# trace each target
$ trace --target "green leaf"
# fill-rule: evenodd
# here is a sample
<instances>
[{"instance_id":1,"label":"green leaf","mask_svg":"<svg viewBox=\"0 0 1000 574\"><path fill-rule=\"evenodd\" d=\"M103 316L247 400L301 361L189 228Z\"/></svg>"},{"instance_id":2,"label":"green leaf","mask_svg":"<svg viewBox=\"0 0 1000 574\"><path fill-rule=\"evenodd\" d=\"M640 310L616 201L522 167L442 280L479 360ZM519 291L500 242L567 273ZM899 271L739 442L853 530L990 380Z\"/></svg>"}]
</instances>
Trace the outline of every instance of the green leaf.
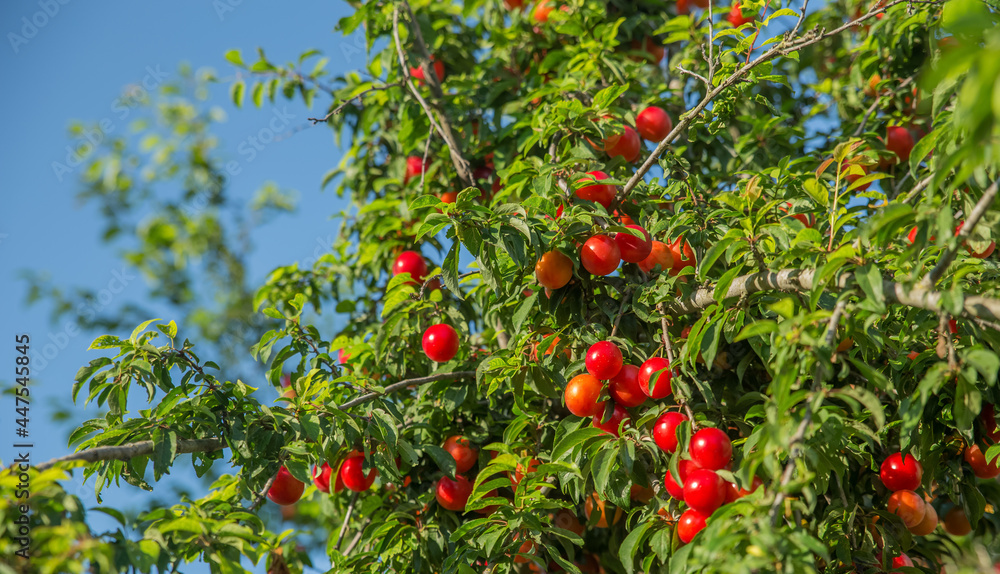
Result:
<instances>
[{"instance_id":1,"label":"green leaf","mask_svg":"<svg viewBox=\"0 0 1000 574\"><path fill-rule=\"evenodd\" d=\"M178 439L177 433L172 430L165 430L161 428L157 428L152 432L153 450L152 459L154 463L154 477L158 480L162 475L167 473L177 455Z\"/></svg>"},{"instance_id":2,"label":"green leaf","mask_svg":"<svg viewBox=\"0 0 1000 574\"><path fill-rule=\"evenodd\" d=\"M172 339L176 338L177 332L177 324L172 320L165 325L157 325L157 329L164 333L168 338Z\"/></svg>"},{"instance_id":3,"label":"green leaf","mask_svg":"<svg viewBox=\"0 0 1000 574\"><path fill-rule=\"evenodd\" d=\"M232 49L227 51L224 55L225 59L231 63L239 67L245 67L241 55L240 51L237 49Z\"/></svg>"},{"instance_id":4,"label":"green leaf","mask_svg":"<svg viewBox=\"0 0 1000 574\"><path fill-rule=\"evenodd\" d=\"M513 330L519 332L524 322L535 307L540 291L535 289L532 294L519 303L513 315Z\"/></svg>"},{"instance_id":5,"label":"green leaf","mask_svg":"<svg viewBox=\"0 0 1000 574\"><path fill-rule=\"evenodd\" d=\"M238 108L242 107L244 97L245 89L245 85L243 81L239 81L232 84L230 91L230 95L234 105Z\"/></svg>"},{"instance_id":6,"label":"green leaf","mask_svg":"<svg viewBox=\"0 0 1000 574\"><path fill-rule=\"evenodd\" d=\"M881 431L886 423L886 419L883 405L875 395L869 391L859 386L853 388L844 387L837 390L838 393L845 395L854 399L863 405L871 416L877 431Z\"/></svg>"},{"instance_id":7,"label":"green leaf","mask_svg":"<svg viewBox=\"0 0 1000 574\"><path fill-rule=\"evenodd\" d=\"M437 465L445 474L451 478L455 478L456 466L454 457L442 448L436 445L428 445L418 445L414 449L422 451L430 456Z\"/></svg>"},{"instance_id":8,"label":"green leaf","mask_svg":"<svg viewBox=\"0 0 1000 574\"><path fill-rule=\"evenodd\" d=\"M459 284L459 275L458 268L459 262L460 242L454 241L442 265L442 280L446 288L459 299L464 299L462 290Z\"/></svg>"},{"instance_id":9,"label":"green leaf","mask_svg":"<svg viewBox=\"0 0 1000 574\"><path fill-rule=\"evenodd\" d=\"M885 298L883 290L883 279L877 266L870 263L858 269L855 273L855 278L864 293L869 301L876 303L876 307L872 310L877 313L882 313L885 309Z\"/></svg>"},{"instance_id":10,"label":"green leaf","mask_svg":"<svg viewBox=\"0 0 1000 574\"><path fill-rule=\"evenodd\" d=\"M705 255L699 263L698 272L698 279L704 281L712 267L721 255L723 255L730 245L736 240L737 236L741 234L740 230L730 230L723 239L716 243L707 251Z\"/></svg>"},{"instance_id":11,"label":"green leaf","mask_svg":"<svg viewBox=\"0 0 1000 574\"><path fill-rule=\"evenodd\" d=\"M818 204L823 207L827 207L829 202L829 189L821 182L815 178L809 178L803 184L803 188L812 199Z\"/></svg>"},{"instance_id":12,"label":"green leaf","mask_svg":"<svg viewBox=\"0 0 1000 574\"><path fill-rule=\"evenodd\" d=\"M728 293L729 288L735 278L743 271L743 264L739 264L725 272L719 280L715 287L713 295L714 299L721 305Z\"/></svg>"},{"instance_id":13,"label":"green leaf","mask_svg":"<svg viewBox=\"0 0 1000 574\"><path fill-rule=\"evenodd\" d=\"M959 376L957 381L955 401L953 407L953 414L957 428L961 431L971 431L973 422L976 416L981 410L981 394L974 384L967 379L963 371Z\"/></svg>"},{"instance_id":14,"label":"green leaf","mask_svg":"<svg viewBox=\"0 0 1000 574\"><path fill-rule=\"evenodd\" d=\"M735 338L733 342L742 341L757 336L761 336L778 331L778 326L776 322L771 320L758 320L745 326Z\"/></svg>"},{"instance_id":15,"label":"green leaf","mask_svg":"<svg viewBox=\"0 0 1000 574\"><path fill-rule=\"evenodd\" d=\"M567 434L554 445L551 460L554 461L562 460L574 447L596 438L605 435L604 431L598 428L588 425Z\"/></svg>"},{"instance_id":16,"label":"green leaf","mask_svg":"<svg viewBox=\"0 0 1000 574\"><path fill-rule=\"evenodd\" d=\"M964 354L963 358L965 362L974 367L988 384L991 386L995 385L997 381L998 371L1000 371L1000 358L994 353L985 349L973 349Z\"/></svg>"},{"instance_id":17,"label":"green leaf","mask_svg":"<svg viewBox=\"0 0 1000 574\"><path fill-rule=\"evenodd\" d=\"M633 574L635 570L634 566L635 556L640 547L641 543L650 527L655 523L650 520L641 523L629 533L621 544L619 549L618 556L627 574Z\"/></svg>"},{"instance_id":18,"label":"green leaf","mask_svg":"<svg viewBox=\"0 0 1000 574\"><path fill-rule=\"evenodd\" d=\"M923 137L914 145L909 158L909 162L910 170L914 173L918 173L919 167L924 160L937 146L938 141L943 133L942 129L936 129Z\"/></svg>"},{"instance_id":19,"label":"green leaf","mask_svg":"<svg viewBox=\"0 0 1000 574\"><path fill-rule=\"evenodd\" d=\"M152 323L161 319L157 318L155 319L148 320L142 323L134 329L130 336L130 340L133 344L137 344L139 335Z\"/></svg>"},{"instance_id":20,"label":"green leaf","mask_svg":"<svg viewBox=\"0 0 1000 574\"><path fill-rule=\"evenodd\" d=\"M606 109L616 100L629 89L629 84L623 85L612 85L603 89L594 96L592 107L597 110L602 110Z\"/></svg>"}]
</instances>

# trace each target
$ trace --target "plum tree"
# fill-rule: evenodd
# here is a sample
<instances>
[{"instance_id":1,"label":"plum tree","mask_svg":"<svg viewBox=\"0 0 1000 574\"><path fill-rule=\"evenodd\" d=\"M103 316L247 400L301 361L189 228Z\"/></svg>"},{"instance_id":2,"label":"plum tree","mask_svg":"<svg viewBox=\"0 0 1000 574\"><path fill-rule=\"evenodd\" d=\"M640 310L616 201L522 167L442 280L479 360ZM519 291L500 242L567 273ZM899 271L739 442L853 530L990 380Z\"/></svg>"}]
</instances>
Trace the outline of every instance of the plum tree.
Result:
<instances>
[{"instance_id":1,"label":"plum tree","mask_svg":"<svg viewBox=\"0 0 1000 574\"><path fill-rule=\"evenodd\" d=\"M313 120L347 139L346 159L323 179L351 204L329 253L304 267L292 262L273 270L245 303L268 322L242 359L262 364L265 377L241 381L235 362L216 361L184 322L153 320L94 340L95 358L79 370L72 395L108 410L70 436L78 452L31 469L35 550L30 567L45 571L173 571L199 559L218 572L243 572L242 559L281 573L320 563L334 572L818 572L876 572L907 559L924 571L984 572L1000 554L997 422L992 406L1000 401L1000 266L989 247L1000 227L998 187L1000 120L995 108L1000 42L997 6L975 0L793 3L623 2L415 2L356 3L337 28L345 36L363 30L369 51L364 70L331 78L313 50L288 66L230 51L236 104L294 97L326 110ZM178 464L213 473L211 485L123 522L118 531L94 532L77 498L62 487L66 471L78 467L98 490L148 488ZM140 193L125 142L95 156L84 171L107 203ZM289 502L285 486L313 485L312 467L328 491L304 486L291 529L268 512L267 495ZM163 229L140 238L152 263L173 245ZM0 502L8 549L15 537L13 496ZM177 232L199 224L165 208L164 225ZM274 401L286 373L293 392ZM0 480L12 492L18 478L7 472ZM721 24L728 12L742 27Z\"/></svg>"}]
</instances>

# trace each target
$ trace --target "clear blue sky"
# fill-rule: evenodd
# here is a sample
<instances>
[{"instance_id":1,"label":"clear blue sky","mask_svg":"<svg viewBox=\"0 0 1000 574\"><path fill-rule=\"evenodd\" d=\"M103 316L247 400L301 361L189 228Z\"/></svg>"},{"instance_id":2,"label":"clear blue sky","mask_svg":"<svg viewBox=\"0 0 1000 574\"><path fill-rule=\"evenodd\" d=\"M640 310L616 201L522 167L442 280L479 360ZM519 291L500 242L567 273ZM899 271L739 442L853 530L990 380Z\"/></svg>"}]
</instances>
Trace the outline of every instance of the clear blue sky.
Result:
<instances>
[{"instance_id":1,"label":"clear blue sky","mask_svg":"<svg viewBox=\"0 0 1000 574\"><path fill-rule=\"evenodd\" d=\"M106 288L122 267L112 250L99 242L100 220L93 208L79 206L74 198L79 186L74 173L57 179L51 163L65 160L69 122L74 119L97 122L108 117L123 132L127 121L119 121L111 106L126 85L139 83L152 72L176 76L178 62L214 68L223 79L235 72L222 56L230 48L251 52L260 45L275 62L291 61L308 48L321 49L330 59L329 69L334 75L364 66L352 36L346 40L333 31L336 22L350 10L346 3L309 0L291 3L230 0L187 2L155 2L59 0L6 0L0 4L0 64L8 83L0 96L8 136L0 139L0 188L3 199L0 215L0 384L6 392L13 382L15 334L29 333L35 352L50 343L62 347L42 370L33 370L31 423L32 459L37 463L69 452L66 442L68 426L50 422L51 403L68 404L75 370L98 355L86 351L93 334L67 336L64 324L50 325L47 305L24 306L25 284L17 277L22 270L47 271L56 285ZM333 192L319 193L321 176L339 161L340 154L327 127L311 127L306 118L323 110L288 104L294 135L267 146L232 182L231 193L246 197L268 179L301 192L300 214L276 220L253 238L256 249L251 265L252 281L258 282L275 266L314 257L318 244L329 244L337 225L328 218L342 207ZM214 102L227 110L228 120L219 131L222 151L237 160L239 143L267 125L273 110L236 109L228 102L228 85L222 84L214 93ZM14 399L6 393L0 400L0 458L5 466L14 458ZM149 502L138 489L125 485L104 492L105 504L121 508L140 508ZM109 305L141 300L146 291L139 277L129 281ZM79 477L66 488L80 495L85 505L95 506L92 481L81 486ZM92 418L97 414L92 405L80 418ZM330 101L317 97L316 105L323 109ZM101 527L111 527L110 522L95 520ZM188 474L172 477L184 482ZM194 573L208 568L183 569Z\"/></svg>"}]
</instances>

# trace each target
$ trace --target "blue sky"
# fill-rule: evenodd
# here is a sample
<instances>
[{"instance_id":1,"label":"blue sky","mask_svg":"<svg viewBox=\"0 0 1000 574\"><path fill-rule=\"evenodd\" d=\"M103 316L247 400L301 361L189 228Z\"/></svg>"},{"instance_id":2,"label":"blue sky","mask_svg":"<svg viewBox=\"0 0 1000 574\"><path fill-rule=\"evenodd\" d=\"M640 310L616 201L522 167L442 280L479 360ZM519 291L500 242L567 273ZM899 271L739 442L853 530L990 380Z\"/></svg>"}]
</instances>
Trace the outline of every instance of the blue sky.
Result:
<instances>
[{"instance_id":1,"label":"blue sky","mask_svg":"<svg viewBox=\"0 0 1000 574\"><path fill-rule=\"evenodd\" d=\"M261 45L275 62L285 62L314 47L330 58L328 69L335 75L364 66L363 56L355 49L357 37L345 39L334 31L337 20L348 13L347 3L310 0L289 3L228 0L189 2L129 2L120 0L86 3L81 0L11 0L0 3L0 66L10 80L1 97L9 137L0 138L0 188L4 197L0 217L0 314L3 318L0 349L0 383L5 391L13 382L15 334L29 333L33 351L45 360L44 369L37 361L33 368L31 421L32 461L39 462L70 452L66 444L68 425L51 423L51 403L68 404L76 369L98 355L85 351L94 334L76 332L71 325L50 323L48 305L25 306L25 283L17 277L23 270L47 271L55 284L113 291L110 307L144 298L142 279L122 267L113 250L99 242L100 218L92 207L79 205L74 198L79 188L76 173L56 175L52 162L64 163L71 140L66 130L71 120L109 121L115 130L124 131L128 120L122 120L116 102L126 86L176 77L177 65L183 61L195 68L212 67L225 81L236 71L222 58L227 49L238 48L247 53ZM287 104L284 113L292 116L288 136L265 147L251 162L237 152L240 143L269 125L274 110L237 109L229 103L227 81L215 90L213 102L225 108L229 119L217 130L222 152L242 162L244 170L232 180L231 193L246 197L268 179L300 192L300 211L296 216L279 218L259 230L251 263L252 281L257 283L275 266L315 257L321 245L329 245L338 225L328 217L343 207L333 192L319 193L320 178L341 159L329 129L306 121L322 109L307 110L301 103ZM15 455L11 448L14 436L13 398L6 394L0 400L0 458L5 466ZM105 504L121 508L138 508L148 501L137 488L126 486L104 492ZM83 486L78 478L66 488L80 495L86 505L95 506L92 481ZM81 420L98 414L92 406L80 414ZM176 473L172 480L184 481L194 475ZM316 106L323 109L330 101L317 97ZM111 527L109 521L94 520L103 527Z\"/></svg>"}]
</instances>

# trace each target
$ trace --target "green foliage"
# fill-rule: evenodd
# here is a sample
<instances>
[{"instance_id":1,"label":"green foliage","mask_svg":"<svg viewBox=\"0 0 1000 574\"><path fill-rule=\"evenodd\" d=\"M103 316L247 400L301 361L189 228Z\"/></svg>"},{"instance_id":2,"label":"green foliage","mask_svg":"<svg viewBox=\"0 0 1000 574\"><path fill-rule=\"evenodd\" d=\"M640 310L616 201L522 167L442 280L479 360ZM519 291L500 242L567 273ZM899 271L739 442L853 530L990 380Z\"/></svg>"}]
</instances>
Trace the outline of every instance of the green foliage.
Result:
<instances>
[{"instance_id":1,"label":"green foliage","mask_svg":"<svg viewBox=\"0 0 1000 574\"><path fill-rule=\"evenodd\" d=\"M228 380L234 361L201 361L173 323L143 323L127 340L106 334L92 345L103 354L79 371L73 395L109 408L105 417L86 422L70 439L81 450L151 441L148 454L84 463L99 492L120 480L145 489L178 464L194 440L219 439L223 444L193 452L192 465L203 475L225 456L230 466L203 497L143 513L134 523L142 538L117 547L122 532L95 535L95 547L75 549L78 562L121 571L124 551L140 572L203 559L217 572L243 571L237 560L266 561L270 572L297 572L322 552L335 572L762 572L877 572L903 551L924 571L972 572L988 567L1000 551L999 483L975 478L962 453L978 443L990 460L1000 456L986 406L999 403L998 259L980 257L1000 231L995 195L998 166L1000 43L996 6L963 0L868 7L829 2L799 19L798 7L747 1L745 13L767 14L768 27L734 27L700 9L681 15L673 3L572 0L551 11L547 23L497 2L435 3L399 3L364 3L338 25L343 35L365 28L367 69L330 79L322 55L312 50L286 66L230 51L225 58L247 75L230 89L235 105L267 106L277 95L329 106L324 122L348 142L343 161L321 181L349 201L334 248L308 268L278 267L250 297L220 220L186 219L161 202L128 258L160 279L180 268L184 247L202 238L198 252L231 263L218 279L229 305L186 316L226 331L232 311L245 304L266 319L250 352L268 374L254 385ZM671 356L671 396L632 408L615 436L568 412L562 398L567 381L584 371L586 349L604 339L618 344L628 365ZM695 429L720 428L733 440L733 464L718 474L739 488L763 487L718 509L691 543L683 544L675 526L683 507L662 486L667 472L676 478ZM264 490L281 465L309 485L313 465L338 465L359 452L380 477L373 488L358 495L324 494L308 485L291 532L256 517ZM878 469L889 453L913 454L925 469L920 489L941 516L960 508L976 531L971 536L914 535L890 512ZM623 264L613 276L592 276L579 261L579 244L596 233L627 233L623 213L661 242L690 244L694 261L676 270ZM648 105L662 106L680 129L649 171L621 157L609 158L600 141L617 136ZM447 510L434 498L438 480L458 474L455 460L439 445L462 434L479 450L465 513ZM455 326L463 343L453 360L434 364L421 350L423 332L437 322ZM550 291L539 287L532 266L551 249L567 254L575 265L571 283ZM666 454L651 439L651 425L665 410L682 410L694 418L678 428L678 452ZM584 172L605 171L619 194L610 208L575 196ZM88 194L137 206L153 197L120 182L88 180ZM426 62L421 44L446 68L441 93L407 70ZM403 250L420 250L430 262L426 280L391 270ZM887 148L887 127L905 126L918 141L905 162ZM266 406L254 397L257 384L279 387L286 373L293 392ZM210 123L186 106L177 122L208 138ZM43 527L88 530L81 510ZM255 205L287 209L289 199L272 186ZM346 319L339 333L320 332L318 318L332 313ZM181 163L189 177L203 183L214 176L211 167ZM73 504L51 477L45 505ZM189 274L161 290L183 302ZM154 407L129 410L133 384ZM55 572L63 559L54 542L42 559ZM120 146L94 162L105 167L130 153ZM463 159L482 175L471 187L462 174ZM648 41L666 50L665 68L646 49ZM407 161L425 158L426 169L414 178ZM955 225L984 215L957 239Z\"/></svg>"}]
</instances>

